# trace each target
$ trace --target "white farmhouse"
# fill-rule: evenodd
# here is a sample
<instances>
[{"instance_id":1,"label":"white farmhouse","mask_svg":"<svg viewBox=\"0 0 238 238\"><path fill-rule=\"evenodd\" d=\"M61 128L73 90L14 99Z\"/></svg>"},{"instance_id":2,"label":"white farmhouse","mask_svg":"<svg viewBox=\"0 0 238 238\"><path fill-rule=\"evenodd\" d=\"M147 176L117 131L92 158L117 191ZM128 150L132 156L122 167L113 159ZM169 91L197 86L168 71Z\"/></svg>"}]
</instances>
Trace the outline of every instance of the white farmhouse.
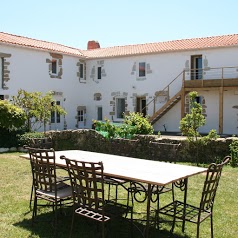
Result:
<instances>
[{"instance_id":1,"label":"white farmhouse","mask_svg":"<svg viewBox=\"0 0 238 238\"><path fill-rule=\"evenodd\" d=\"M149 115L155 131L179 132L179 123L181 119L189 110L188 93L196 90L200 96L196 100L201 103L206 120L206 125L199 131L205 133L212 129L216 129L219 134L238 134L238 34L200 38L177 40L173 41L101 48L98 42L89 40L87 50L83 50L43 41L1 32L0 37L0 99L9 99L21 89L31 92L36 91L46 92L53 91L55 102L67 111L67 116L52 115L51 121L47 129L56 130L86 128L91 128L93 119L102 120L106 118L112 121L118 122L122 121L123 112L138 111Z\"/></svg>"}]
</instances>

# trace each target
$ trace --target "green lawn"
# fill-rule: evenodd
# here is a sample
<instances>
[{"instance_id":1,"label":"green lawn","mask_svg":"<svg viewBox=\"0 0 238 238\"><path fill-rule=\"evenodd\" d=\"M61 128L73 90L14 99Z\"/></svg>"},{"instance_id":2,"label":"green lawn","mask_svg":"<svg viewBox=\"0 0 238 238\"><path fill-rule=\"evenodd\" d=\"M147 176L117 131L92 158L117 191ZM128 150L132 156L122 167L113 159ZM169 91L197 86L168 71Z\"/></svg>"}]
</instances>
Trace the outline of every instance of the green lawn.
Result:
<instances>
[{"instance_id":1,"label":"green lawn","mask_svg":"<svg viewBox=\"0 0 238 238\"><path fill-rule=\"evenodd\" d=\"M0 169L1 173L0 194L0 237L8 238L23 237L52 237L53 233L53 229L51 224L52 214L51 210L47 209L39 213L39 220L46 219L46 221L40 221L31 227L31 213L29 207L29 201L31 186L31 173L29 161L19 158L20 153L4 153L0 155ZM238 168L232 168L228 166L224 168L214 207L214 234L216 238L230 238L237 237L238 229L238 211L237 213L238 202L237 198L238 192ZM94 224L78 216L75 223L74 237L86 238L95 237L95 233ZM189 179L188 201L195 204L198 204L204 179L204 175L198 175ZM65 208L60 219L57 237L68 237L71 221L71 208ZM113 238L125 238L129 237L128 233L129 229L127 223L112 223L110 227L113 231ZM180 223L176 226L175 231L176 237L189 237L194 238L196 233L196 226L188 223L186 226L186 233L182 234ZM169 237L170 224L162 224L160 231L151 229L151 237ZM201 237L205 238L210 237L210 224L209 219L201 225ZM168 202L170 198L170 194L161 195L161 204ZM146 204L136 204L135 210L145 210ZM134 238L141 237L135 230ZM120 196L126 195L122 191ZM180 192L176 195L183 196Z\"/></svg>"}]
</instances>

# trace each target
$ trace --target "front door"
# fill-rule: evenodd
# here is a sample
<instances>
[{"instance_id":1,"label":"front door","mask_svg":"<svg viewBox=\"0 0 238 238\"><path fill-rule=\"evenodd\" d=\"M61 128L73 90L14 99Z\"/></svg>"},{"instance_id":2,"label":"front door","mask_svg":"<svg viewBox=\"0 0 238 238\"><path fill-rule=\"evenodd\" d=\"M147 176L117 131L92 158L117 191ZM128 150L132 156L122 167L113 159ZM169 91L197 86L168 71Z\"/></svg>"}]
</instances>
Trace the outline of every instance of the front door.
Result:
<instances>
[{"instance_id":1,"label":"front door","mask_svg":"<svg viewBox=\"0 0 238 238\"><path fill-rule=\"evenodd\" d=\"M191 80L195 80L202 79L202 55L195 55L191 56Z\"/></svg>"},{"instance_id":2,"label":"front door","mask_svg":"<svg viewBox=\"0 0 238 238\"><path fill-rule=\"evenodd\" d=\"M143 116L146 116L146 97L137 97L137 105L136 109L137 107L137 112L143 113Z\"/></svg>"}]
</instances>

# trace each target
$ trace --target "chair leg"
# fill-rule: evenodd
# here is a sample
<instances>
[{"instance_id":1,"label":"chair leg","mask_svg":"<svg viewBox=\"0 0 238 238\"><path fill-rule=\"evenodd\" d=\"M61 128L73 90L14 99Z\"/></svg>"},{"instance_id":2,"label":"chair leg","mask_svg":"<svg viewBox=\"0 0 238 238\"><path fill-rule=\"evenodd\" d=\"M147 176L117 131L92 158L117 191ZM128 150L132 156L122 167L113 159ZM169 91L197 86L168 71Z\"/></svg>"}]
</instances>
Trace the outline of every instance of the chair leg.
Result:
<instances>
[{"instance_id":1,"label":"chair leg","mask_svg":"<svg viewBox=\"0 0 238 238\"><path fill-rule=\"evenodd\" d=\"M72 236L73 229L74 223L75 211L73 211L72 219L70 232L70 236L69 237L71 238Z\"/></svg>"},{"instance_id":2,"label":"chair leg","mask_svg":"<svg viewBox=\"0 0 238 238\"><path fill-rule=\"evenodd\" d=\"M198 222L197 225L197 238L199 238L199 234L200 222Z\"/></svg>"},{"instance_id":3,"label":"chair leg","mask_svg":"<svg viewBox=\"0 0 238 238\"><path fill-rule=\"evenodd\" d=\"M173 222L170 232L173 233L175 225L176 219L176 215L175 217L176 213L176 202L172 203L174 204L174 211Z\"/></svg>"},{"instance_id":4,"label":"chair leg","mask_svg":"<svg viewBox=\"0 0 238 238\"><path fill-rule=\"evenodd\" d=\"M57 223L58 225L57 217L58 219L57 214L58 203L56 200L53 205L54 208L55 206L54 213L54 237L57 237Z\"/></svg>"},{"instance_id":5,"label":"chair leg","mask_svg":"<svg viewBox=\"0 0 238 238\"><path fill-rule=\"evenodd\" d=\"M115 200L116 203L118 199L118 186L120 185L116 184L115 187L116 192L115 190L115 196L116 196L115 198L116 202Z\"/></svg>"},{"instance_id":6,"label":"chair leg","mask_svg":"<svg viewBox=\"0 0 238 238\"><path fill-rule=\"evenodd\" d=\"M213 216L212 213L210 218L211 220L211 238L213 238L214 235L213 230Z\"/></svg>"},{"instance_id":7,"label":"chair leg","mask_svg":"<svg viewBox=\"0 0 238 238\"><path fill-rule=\"evenodd\" d=\"M110 193L111 187L110 183L108 183L108 200L110 200Z\"/></svg>"},{"instance_id":8,"label":"chair leg","mask_svg":"<svg viewBox=\"0 0 238 238\"><path fill-rule=\"evenodd\" d=\"M105 238L105 226L104 222L100 222L102 223L102 238Z\"/></svg>"},{"instance_id":9,"label":"chair leg","mask_svg":"<svg viewBox=\"0 0 238 238\"><path fill-rule=\"evenodd\" d=\"M30 200L29 207L31 211L32 209L32 205L33 197L33 193L34 187L32 182L31 192L30 196Z\"/></svg>"},{"instance_id":10,"label":"chair leg","mask_svg":"<svg viewBox=\"0 0 238 238\"><path fill-rule=\"evenodd\" d=\"M34 203L32 213L32 226L34 224L35 218L37 215L37 197L35 193L34 196Z\"/></svg>"}]
</instances>

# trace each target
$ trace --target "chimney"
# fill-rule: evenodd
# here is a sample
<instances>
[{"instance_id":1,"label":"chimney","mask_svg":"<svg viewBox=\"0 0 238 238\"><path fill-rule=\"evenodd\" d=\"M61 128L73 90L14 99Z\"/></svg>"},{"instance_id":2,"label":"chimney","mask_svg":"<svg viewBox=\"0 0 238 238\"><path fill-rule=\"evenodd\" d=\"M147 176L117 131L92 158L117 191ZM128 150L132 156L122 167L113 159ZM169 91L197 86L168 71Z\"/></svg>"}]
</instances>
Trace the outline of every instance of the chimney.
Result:
<instances>
[{"instance_id":1,"label":"chimney","mask_svg":"<svg viewBox=\"0 0 238 238\"><path fill-rule=\"evenodd\" d=\"M100 45L98 41L97 41L91 40L93 41L88 41L87 50L96 49L100 48Z\"/></svg>"}]
</instances>

